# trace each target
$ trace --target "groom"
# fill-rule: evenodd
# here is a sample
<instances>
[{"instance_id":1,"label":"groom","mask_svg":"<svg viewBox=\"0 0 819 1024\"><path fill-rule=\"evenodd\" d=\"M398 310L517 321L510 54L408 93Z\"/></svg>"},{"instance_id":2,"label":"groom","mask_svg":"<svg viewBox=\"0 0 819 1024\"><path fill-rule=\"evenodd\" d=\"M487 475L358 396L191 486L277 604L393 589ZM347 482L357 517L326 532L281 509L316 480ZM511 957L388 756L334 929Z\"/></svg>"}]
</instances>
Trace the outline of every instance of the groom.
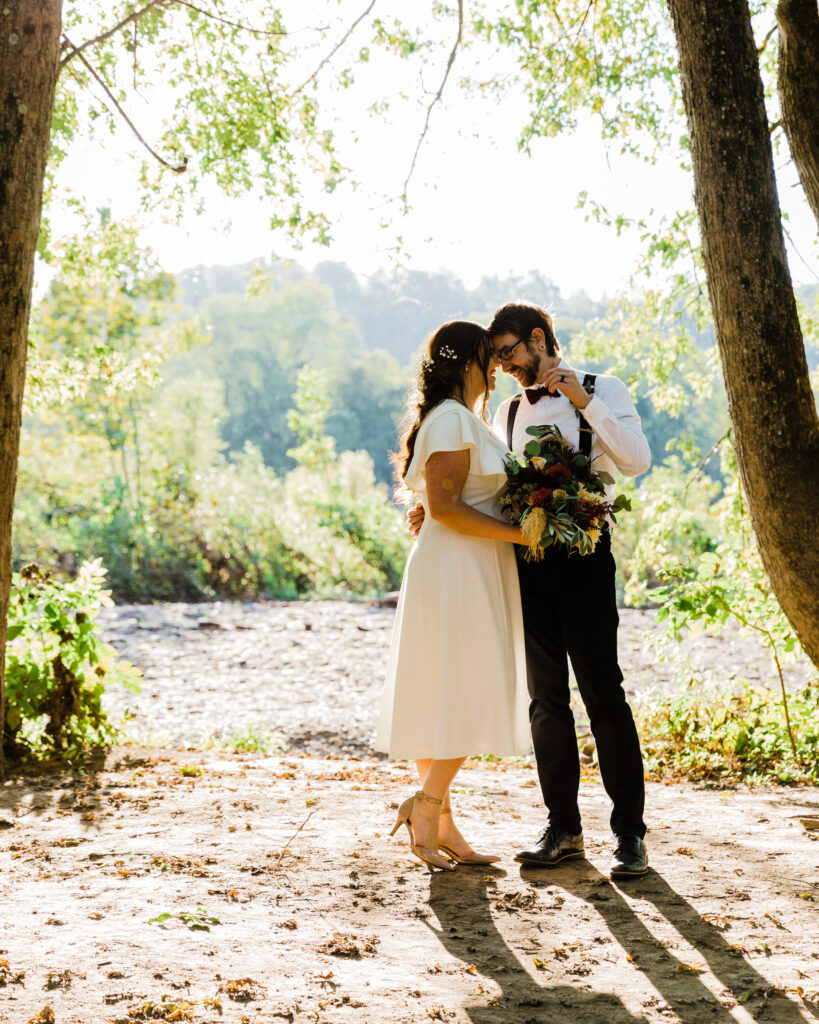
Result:
<instances>
[{"instance_id":1,"label":"groom","mask_svg":"<svg viewBox=\"0 0 819 1024\"><path fill-rule=\"evenodd\" d=\"M614 835L610 874L614 877L645 875L648 861L645 845L643 763L635 725L621 685L623 678L617 659L618 617L610 531L607 525L591 555L568 555L564 549L547 548L543 561L530 563L517 558L525 632L530 714L534 751L548 822L533 846L516 854L516 860L527 865L552 867L569 858L585 856L578 800L580 773L578 748L570 702L568 659L572 666L596 744L602 781L612 803L610 823ZM637 477L649 467L650 454L637 411L624 384L618 378L575 371L562 359L549 312L539 306L517 302L499 308L489 327L495 353L503 369L527 390L501 404L494 421L495 430L510 450L521 451L529 439L526 427L555 423L570 443L593 460L595 469ZM409 516L413 533L423 517L414 510Z\"/></svg>"},{"instance_id":2,"label":"groom","mask_svg":"<svg viewBox=\"0 0 819 1024\"><path fill-rule=\"evenodd\" d=\"M605 528L592 554L569 556L564 548L547 548L542 562L530 562L517 558L525 630L531 730L541 788L549 822L533 846L516 854L517 861L529 865L553 866L565 859L585 855L578 801L580 766L569 689L568 659L572 666L595 741L603 784L613 803L610 822L614 837L611 876L644 875L648 867L644 837L644 772L638 736L623 689L617 654L618 616L610 529ZM527 427L555 423L570 443L593 460L594 469L636 477L650 466L650 454L637 411L624 384L617 377L586 374L571 368L561 357L550 314L536 305L511 302L498 310L488 328L500 366L527 390L501 404L493 425L510 450L521 451L528 440Z\"/></svg>"}]
</instances>

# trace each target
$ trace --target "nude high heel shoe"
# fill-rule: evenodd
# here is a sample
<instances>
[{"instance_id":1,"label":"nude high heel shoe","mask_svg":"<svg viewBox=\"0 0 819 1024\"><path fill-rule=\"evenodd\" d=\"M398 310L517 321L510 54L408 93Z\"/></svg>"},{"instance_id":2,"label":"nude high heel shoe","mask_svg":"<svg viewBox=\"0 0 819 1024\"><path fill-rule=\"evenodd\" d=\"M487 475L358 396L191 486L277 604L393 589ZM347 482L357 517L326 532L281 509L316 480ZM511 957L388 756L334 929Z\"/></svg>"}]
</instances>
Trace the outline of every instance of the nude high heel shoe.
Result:
<instances>
[{"instance_id":1,"label":"nude high heel shoe","mask_svg":"<svg viewBox=\"0 0 819 1024\"><path fill-rule=\"evenodd\" d=\"M432 797L420 790L403 802L399 808L396 823L390 835L394 835L403 823L407 827L410 837L410 848L413 854L430 868L438 868L442 870L454 870L455 866L452 862L440 856L435 852L425 847L416 844L414 829L412 824L411 815L415 800L418 799L441 805L444 801Z\"/></svg>"},{"instance_id":2,"label":"nude high heel shoe","mask_svg":"<svg viewBox=\"0 0 819 1024\"><path fill-rule=\"evenodd\" d=\"M456 863L463 865L488 865L493 864L501 860L500 855L492 855L475 853L467 855L459 854L452 848L439 840L438 849L442 851ZM451 809L445 809L440 813L452 815Z\"/></svg>"}]
</instances>

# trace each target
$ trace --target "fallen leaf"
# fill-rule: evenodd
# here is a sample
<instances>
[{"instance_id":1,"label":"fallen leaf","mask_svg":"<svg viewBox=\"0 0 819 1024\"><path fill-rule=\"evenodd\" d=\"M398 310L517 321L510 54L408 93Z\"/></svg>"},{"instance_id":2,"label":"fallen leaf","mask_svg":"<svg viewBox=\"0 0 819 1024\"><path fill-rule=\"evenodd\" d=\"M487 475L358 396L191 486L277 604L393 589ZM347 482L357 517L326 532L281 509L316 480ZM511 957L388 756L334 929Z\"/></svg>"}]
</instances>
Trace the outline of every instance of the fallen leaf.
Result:
<instances>
[{"instance_id":1,"label":"fallen leaf","mask_svg":"<svg viewBox=\"0 0 819 1024\"><path fill-rule=\"evenodd\" d=\"M48 1006L44 1006L36 1017L29 1018L27 1024L55 1024L55 1017L53 1009Z\"/></svg>"},{"instance_id":2,"label":"fallen leaf","mask_svg":"<svg viewBox=\"0 0 819 1024\"><path fill-rule=\"evenodd\" d=\"M675 969L675 973L684 973L701 974L705 969L705 964L692 964L680 963Z\"/></svg>"},{"instance_id":3,"label":"fallen leaf","mask_svg":"<svg viewBox=\"0 0 819 1024\"><path fill-rule=\"evenodd\" d=\"M375 954L379 939L375 936L366 936L359 939L357 934L336 932L331 939L327 940L317 951L321 953L342 957L357 959L363 956L371 956Z\"/></svg>"}]
</instances>

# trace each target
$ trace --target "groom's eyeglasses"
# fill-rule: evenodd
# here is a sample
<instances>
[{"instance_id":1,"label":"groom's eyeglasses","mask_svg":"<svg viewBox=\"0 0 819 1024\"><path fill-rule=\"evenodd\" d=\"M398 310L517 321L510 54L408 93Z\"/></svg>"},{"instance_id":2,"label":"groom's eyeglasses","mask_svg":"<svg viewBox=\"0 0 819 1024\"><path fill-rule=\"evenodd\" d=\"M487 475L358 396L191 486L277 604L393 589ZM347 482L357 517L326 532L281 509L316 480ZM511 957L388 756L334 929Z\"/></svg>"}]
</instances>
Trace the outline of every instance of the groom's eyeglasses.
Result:
<instances>
[{"instance_id":1,"label":"groom's eyeglasses","mask_svg":"<svg viewBox=\"0 0 819 1024\"><path fill-rule=\"evenodd\" d=\"M530 340L522 338L512 345L506 346L496 352L496 356L498 359L506 361L512 358L517 347L524 342Z\"/></svg>"}]
</instances>

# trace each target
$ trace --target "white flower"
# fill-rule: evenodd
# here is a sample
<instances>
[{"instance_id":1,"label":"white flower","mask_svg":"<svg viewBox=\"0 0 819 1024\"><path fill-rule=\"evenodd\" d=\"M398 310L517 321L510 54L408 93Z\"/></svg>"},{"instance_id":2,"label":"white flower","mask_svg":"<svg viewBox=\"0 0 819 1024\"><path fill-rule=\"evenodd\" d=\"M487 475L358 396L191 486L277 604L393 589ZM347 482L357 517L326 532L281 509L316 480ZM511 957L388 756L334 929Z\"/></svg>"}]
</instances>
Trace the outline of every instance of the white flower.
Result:
<instances>
[{"instance_id":1,"label":"white flower","mask_svg":"<svg viewBox=\"0 0 819 1024\"><path fill-rule=\"evenodd\" d=\"M541 457L533 457L531 460L531 466L538 471L544 471L546 468L546 460Z\"/></svg>"}]
</instances>

